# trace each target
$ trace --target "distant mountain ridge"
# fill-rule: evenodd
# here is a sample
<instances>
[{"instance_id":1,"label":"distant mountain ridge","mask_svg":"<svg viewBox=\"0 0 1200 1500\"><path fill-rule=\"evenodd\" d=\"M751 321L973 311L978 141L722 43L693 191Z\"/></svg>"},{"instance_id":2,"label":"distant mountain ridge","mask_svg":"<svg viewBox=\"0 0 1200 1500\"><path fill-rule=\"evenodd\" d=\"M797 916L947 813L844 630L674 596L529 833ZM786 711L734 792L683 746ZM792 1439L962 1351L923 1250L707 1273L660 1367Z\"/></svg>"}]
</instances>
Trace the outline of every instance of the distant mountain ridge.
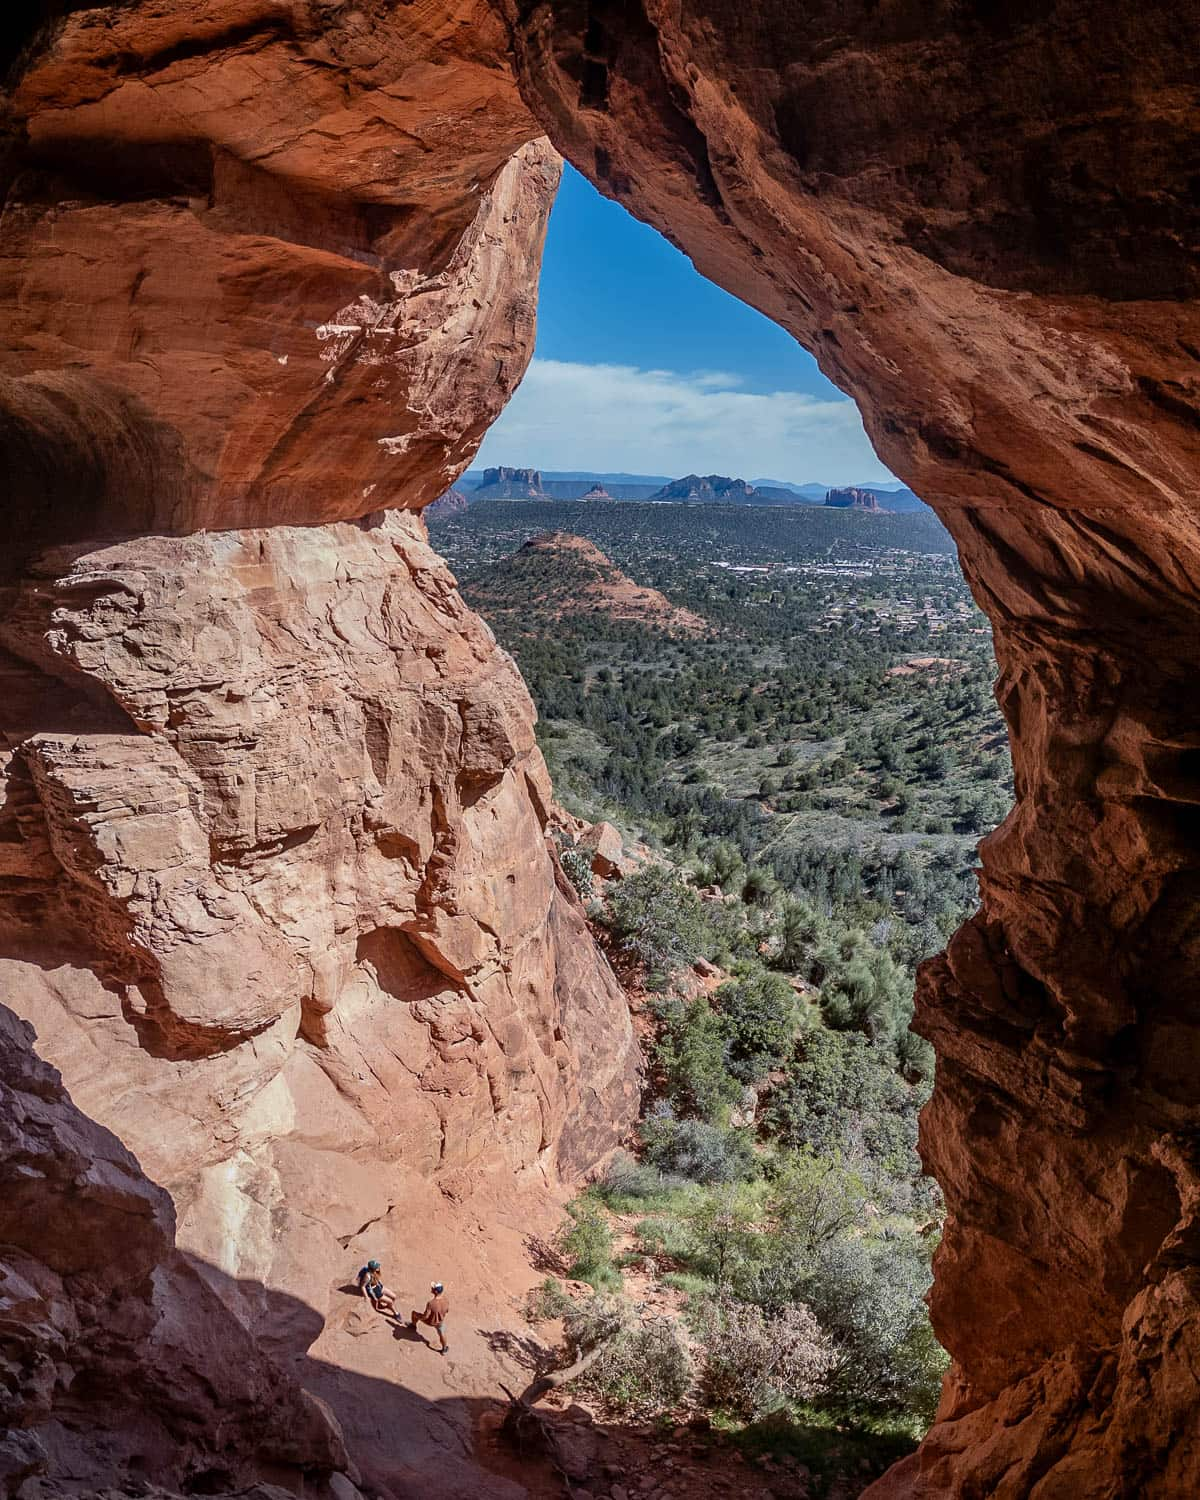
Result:
<instances>
[{"instance_id":1,"label":"distant mountain ridge","mask_svg":"<svg viewBox=\"0 0 1200 1500\"><path fill-rule=\"evenodd\" d=\"M453 494L464 496L467 504L480 500L588 500L647 501L785 506L798 505L826 505L826 497L833 491L850 490L875 497L880 510L898 513L925 512L929 508L913 492L897 482L833 486L811 482L798 484L788 481L763 478L749 481L729 476L688 474L680 478L623 472L579 471L543 471L533 468L499 466L468 471L457 482ZM857 508L870 511L874 508L864 501Z\"/></svg>"}]
</instances>

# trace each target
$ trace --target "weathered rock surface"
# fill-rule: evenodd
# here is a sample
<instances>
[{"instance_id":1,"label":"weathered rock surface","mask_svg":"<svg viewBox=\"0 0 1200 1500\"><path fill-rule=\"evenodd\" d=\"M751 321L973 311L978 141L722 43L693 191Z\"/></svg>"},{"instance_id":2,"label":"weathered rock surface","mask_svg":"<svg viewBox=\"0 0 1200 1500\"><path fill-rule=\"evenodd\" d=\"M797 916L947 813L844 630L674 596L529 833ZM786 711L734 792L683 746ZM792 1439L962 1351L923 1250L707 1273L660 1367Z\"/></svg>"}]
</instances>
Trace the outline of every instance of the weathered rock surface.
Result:
<instances>
[{"instance_id":1,"label":"weathered rock surface","mask_svg":"<svg viewBox=\"0 0 1200 1500\"><path fill-rule=\"evenodd\" d=\"M119 1135L154 1181L170 1189L192 1293L165 1298L178 1317L204 1320L203 1297L222 1301L267 1350L319 1388L328 1378L320 1358L307 1359L352 1270L360 1233L395 1215L366 1241L410 1269L396 1285L418 1301L423 1271L414 1254L470 1274L452 1252L453 1203L488 1204L492 1239L523 1195L524 1228L552 1223L551 1192L611 1150L636 1110L636 1054L626 1003L558 869L545 830L551 800L530 704L514 665L462 603L415 514L359 524L145 539L45 554L1 612L8 748L0 756L4 792L0 973L12 1005L37 1028L39 1049L69 1077L76 1104ZM40 1240L58 1234L89 1264L101 1243L44 1200L44 1183L13 1199L12 1211ZM143 1257L148 1278L169 1247L170 1201L125 1157L158 1238ZM482 1289L493 1296L516 1271L529 1274L518 1252ZM486 1262L488 1232L471 1219L472 1262ZM237 1363L239 1346L219 1325L211 1338ZM413 1413L409 1449L431 1419ZM252 1426L230 1439L256 1452ZM135 1240L121 1264L139 1271ZM192 1357L198 1371L212 1352L206 1344Z\"/></svg>"},{"instance_id":2,"label":"weathered rock surface","mask_svg":"<svg viewBox=\"0 0 1200 1500\"><path fill-rule=\"evenodd\" d=\"M531 704L514 666L460 599L414 516L370 524L139 540L85 553L47 553L0 618L10 712L29 716L11 727L4 769L14 800L1 924L11 952L31 954L14 981L18 1004L71 1079L75 1102L118 1130L153 1177L170 1186L283 1131L398 1159L422 1174L497 1167L543 1179L589 1166L557 1151L565 1119L598 1110L616 1120L629 1107L633 1042L619 989L588 941L579 905L564 894L543 836L551 790L533 737ZM555 982L564 961L579 981L569 992ZM63 705L49 726L42 705Z\"/></svg>"},{"instance_id":3,"label":"weathered rock surface","mask_svg":"<svg viewBox=\"0 0 1200 1500\"><path fill-rule=\"evenodd\" d=\"M398 28L387 7L212 0L90 9L50 25L7 101L6 190L0 246L0 458L11 486L5 561L31 543L112 533L342 520L382 506L420 507L456 479L523 373L533 345L538 261L559 167L518 98L505 61L503 26L482 3L451 12L425 6Z\"/></svg>"},{"instance_id":4,"label":"weathered rock surface","mask_svg":"<svg viewBox=\"0 0 1200 1500\"><path fill-rule=\"evenodd\" d=\"M871 491L853 487L833 488L827 492L824 502L825 506L836 508L849 509L879 513L883 510L876 495Z\"/></svg>"},{"instance_id":5,"label":"weathered rock surface","mask_svg":"<svg viewBox=\"0 0 1200 1500\"><path fill-rule=\"evenodd\" d=\"M554 165L527 145L541 130L603 187L669 234L703 271L785 325L857 396L882 459L935 505L993 619L1019 803L983 847L982 912L922 976L919 1023L941 1056L923 1133L951 1212L931 1304L955 1360L940 1421L891 1492L922 1496L1175 1497L1199 1490L1195 701L1200 417L1194 8L1067 0L1051 6L606 7L575 0L491 7L165 0L68 11L38 39L20 69L7 124L1 427L10 477L9 564L47 542L101 533L329 521L375 505L420 506L444 490L523 368L531 333L531 274ZM413 1043L457 1089L456 1038L490 1077L491 1038L436 1035L415 1012L443 1000L474 1017L455 986L495 956L467 912L420 925L401 879L351 962L342 917L366 916L365 877L413 865L440 897L433 785L479 846L452 867L518 873L501 815L487 832L468 819L472 786L531 829L514 774L492 786L467 763L394 792L420 832L368 821L368 780L344 779L364 836L326 812L344 784L337 733L324 746L322 777L274 719L268 672L156 694L150 654L103 644L125 590L42 577L20 593L11 647L59 682L13 670L6 717L19 753L1 850L14 953L26 941L30 966L14 988L67 1032L122 1024L130 1056L60 1041L71 1089L155 1064L156 1099L200 1096L207 1113L163 1104L175 1164L228 1127L230 1146L282 1136L299 1070L339 1151L372 1138L376 1089L406 1097L416 1159L494 1148L506 1105L445 1138L441 1118L400 1067L327 1089L318 1055L356 1055L338 1008L370 1029L390 982L429 991L414 1009ZM329 600L263 619L260 636L279 648L356 628ZM249 539L191 557L215 601ZM540 1110L514 1089L513 1133L527 1154ZM160 541L126 543L121 568L163 567ZM188 956L193 938L221 983L206 990ZM318 723L307 682L285 713ZM420 744L446 744L457 731L422 719ZM340 678L328 718L350 721Z\"/></svg>"},{"instance_id":6,"label":"weathered rock surface","mask_svg":"<svg viewBox=\"0 0 1200 1500\"><path fill-rule=\"evenodd\" d=\"M1179 10L1073 2L1047 8L842 5L787 10L710 3L616 14L574 4L501 4L510 21L523 93L559 148L608 191L670 235L704 272L792 330L857 400L880 455L952 528L968 578L993 623L1016 772L1017 808L981 848L983 911L922 976L917 1025L940 1053L935 1095L923 1122L924 1151L950 1209L930 1307L955 1364L939 1421L902 1484L914 1496L1171 1497L1199 1490L1200 1255L1187 1141L1200 1123L1200 1028L1186 998L1196 987L1195 709L1200 567L1200 301L1200 209L1194 191L1199 16Z\"/></svg>"},{"instance_id":7,"label":"weathered rock surface","mask_svg":"<svg viewBox=\"0 0 1200 1500\"><path fill-rule=\"evenodd\" d=\"M470 502L467 494L456 486L452 488L432 502L423 513L427 522L440 517L448 517L460 514L466 510Z\"/></svg>"},{"instance_id":8,"label":"weathered rock surface","mask_svg":"<svg viewBox=\"0 0 1200 1500\"><path fill-rule=\"evenodd\" d=\"M535 469L502 466L485 469L479 482L472 491L472 499L528 499L545 497L541 473Z\"/></svg>"},{"instance_id":9,"label":"weathered rock surface","mask_svg":"<svg viewBox=\"0 0 1200 1500\"><path fill-rule=\"evenodd\" d=\"M172 1201L113 1135L76 1109L57 1075L32 1049L32 1029L0 1005L0 1493L25 1495L89 1493L37 1482L39 1474L62 1468L74 1476L150 1468L177 1483L227 1481L230 1488L265 1465L299 1480L301 1469L330 1474L350 1466L339 1429L326 1410L268 1358L250 1330L235 1318L175 1246Z\"/></svg>"}]
</instances>

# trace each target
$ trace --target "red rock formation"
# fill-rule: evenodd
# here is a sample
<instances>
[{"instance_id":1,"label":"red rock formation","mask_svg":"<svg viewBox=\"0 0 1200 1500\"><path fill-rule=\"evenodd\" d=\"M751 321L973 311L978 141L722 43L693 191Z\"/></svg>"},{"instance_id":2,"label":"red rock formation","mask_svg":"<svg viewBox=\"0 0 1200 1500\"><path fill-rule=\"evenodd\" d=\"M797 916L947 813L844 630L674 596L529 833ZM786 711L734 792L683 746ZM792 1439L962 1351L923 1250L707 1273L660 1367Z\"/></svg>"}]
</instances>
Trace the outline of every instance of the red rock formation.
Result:
<instances>
[{"instance_id":1,"label":"red rock formation","mask_svg":"<svg viewBox=\"0 0 1200 1500\"><path fill-rule=\"evenodd\" d=\"M983 909L921 977L917 1024L940 1054L935 1094L923 1121L923 1149L950 1209L930 1308L956 1364L938 1424L898 1485L913 1496L1179 1496L1200 1488L1200 1397L1187 1369L1200 1363L1200 1256L1193 1231L1195 1179L1185 1141L1200 1122L1195 1025L1185 1009L1198 967L1188 910L1196 877L1193 695L1200 545L1194 474L1200 461L1200 314L1193 162L1198 17L1171 9L1078 3L956 12L859 4L775 13L713 4L608 14L575 5L505 3L525 96L561 150L609 192L668 233L703 271L791 329L858 400L882 460L939 510L995 631L1002 705L1012 730L1018 806L981 848Z\"/></svg>"},{"instance_id":2,"label":"red rock formation","mask_svg":"<svg viewBox=\"0 0 1200 1500\"><path fill-rule=\"evenodd\" d=\"M293 537L209 536L164 559L161 540L101 554L97 533L344 519L380 503L419 506L446 489L522 368L529 347L532 265L554 167L531 140L542 126L584 171L683 246L700 269L794 331L859 402L881 457L943 515L996 633L1019 805L983 848L982 911L922 975L919 1022L941 1057L923 1142L951 1210L931 1308L956 1364L939 1423L891 1488L915 1496L1178 1497L1199 1488L1195 1126L1195 681L1200 443L1194 122L1200 22L1188 8L1079 0L1032 6L605 7L572 0L459 8L167 0L71 10L22 59L5 157L1 426L11 480L7 561L50 539L79 545L17 594L10 644L64 687L15 671L5 707L16 752L6 807L22 839L3 848L7 918L41 945L18 991L69 1030L117 1026L109 983L125 987L130 1073L155 1069L162 1098L205 1094L205 1128L165 1118L186 1174L190 1133L274 1140L291 1073L319 1063L346 992L369 1017L396 974L454 1017L444 1036L418 1018L434 1075L458 1083L439 1047L467 1041L489 1081L490 1042L455 978L529 937L519 914L495 946L444 886L442 806L453 806L451 876L476 902L491 861L549 891L549 864L533 851L541 784L520 793L521 741L501 711L420 716L414 744L443 758L389 787L361 758L394 751L388 719L359 725L353 681L391 647L391 599L470 635L449 594L435 605L405 566L392 590L357 549L380 538L339 528L353 560L323 595L277 561ZM408 948L370 934L397 929L359 878L392 858L418 871L440 915L414 927L415 894L391 885ZM412 1139L451 1157L500 1141L489 1120L456 1136L405 1075ZM45 968L46 901L58 899L95 954ZM559 940L571 909L550 897L546 933L566 974L588 949ZM493 793L525 829L515 853L504 827L467 816ZM373 1107L354 1086L329 1118L373 1131ZM404 638L415 671L434 672L444 633ZM515 1138L529 1151L537 1112L514 1090ZM222 611L250 611L248 665ZM205 989L182 932L229 985ZM172 614L184 562L206 581ZM397 795L417 818L418 836L386 811ZM179 673L195 651L218 685ZM86 1081L88 1052L77 1043L68 1080ZM343 673L331 637L362 656ZM604 1139L585 1123L573 1159ZM376 842L372 777L385 809Z\"/></svg>"},{"instance_id":3,"label":"red rock formation","mask_svg":"<svg viewBox=\"0 0 1200 1500\"><path fill-rule=\"evenodd\" d=\"M884 513L874 492L853 487L833 488L827 492L824 502L825 506L837 508L847 508L879 514Z\"/></svg>"},{"instance_id":4,"label":"red rock formation","mask_svg":"<svg viewBox=\"0 0 1200 1500\"><path fill-rule=\"evenodd\" d=\"M74 1107L59 1078L31 1049L32 1029L0 1005L0 1455L0 1487L5 1495L67 1454L68 1473L114 1475L129 1465L150 1468L173 1484L213 1486L253 1478L256 1463L300 1483L302 1471L343 1471L349 1467L340 1431L321 1403L292 1383L174 1246L174 1212L168 1194L150 1181L121 1142Z\"/></svg>"},{"instance_id":5,"label":"red rock formation","mask_svg":"<svg viewBox=\"0 0 1200 1500\"><path fill-rule=\"evenodd\" d=\"M469 500L467 494L455 486L429 505L423 514L427 522L460 514L468 508Z\"/></svg>"},{"instance_id":6,"label":"red rock formation","mask_svg":"<svg viewBox=\"0 0 1200 1500\"><path fill-rule=\"evenodd\" d=\"M39 1048L68 1075L76 1104L117 1133L180 1208L180 1241L243 1324L288 1360L304 1353L328 1312L355 1234L435 1179L458 1200L503 1181L509 1196L573 1178L609 1151L636 1109L633 1038L623 995L589 937L581 909L544 839L551 795L524 685L484 625L463 606L415 515L354 525L144 539L46 554L9 599L1 621L6 709L4 876L0 921L6 996L37 1029ZM446 1264L444 1237L408 1227L387 1239L402 1266L419 1252ZM546 1208L531 1200L525 1222L545 1221ZM42 1204L38 1233L59 1214Z\"/></svg>"},{"instance_id":7,"label":"red rock formation","mask_svg":"<svg viewBox=\"0 0 1200 1500\"><path fill-rule=\"evenodd\" d=\"M15 536L88 537L114 530L175 530L344 519L384 505L421 506L442 493L462 469L523 373L533 341L537 263L559 167L515 95L504 54L504 29L481 3L397 28L386 13L254 0L212 0L198 8L181 3L88 10L51 28L8 100L8 182L1 261L0 449L23 521Z\"/></svg>"},{"instance_id":8,"label":"red rock formation","mask_svg":"<svg viewBox=\"0 0 1200 1500\"><path fill-rule=\"evenodd\" d=\"M635 584L591 540L565 532L546 532L531 538L514 555L500 560L473 580L467 592L472 603L485 604L492 619L500 612L509 612L523 623L533 611L552 616L596 612L679 635L697 635L709 629L706 621L693 611L673 604L659 590Z\"/></svg>"}]
</instances>

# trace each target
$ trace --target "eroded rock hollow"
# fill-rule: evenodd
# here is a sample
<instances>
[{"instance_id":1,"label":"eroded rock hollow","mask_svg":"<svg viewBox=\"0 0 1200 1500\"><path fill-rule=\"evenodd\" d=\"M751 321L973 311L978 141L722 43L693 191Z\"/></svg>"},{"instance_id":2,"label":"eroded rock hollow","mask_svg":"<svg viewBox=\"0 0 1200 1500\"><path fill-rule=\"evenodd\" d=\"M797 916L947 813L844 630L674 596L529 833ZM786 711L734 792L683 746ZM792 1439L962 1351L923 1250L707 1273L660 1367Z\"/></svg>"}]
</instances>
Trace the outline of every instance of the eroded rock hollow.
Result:
<instances>
[{"instance_id":1,"label":"eroded rock hollow","mask_svg":"<svg viewBox=\"0 0 1200 1500\"><path fill-rule=\"evenodd\" d=\"M6 997L63 1075L75 1106L44 1085L39 1109L82 1108L118 1135L179 1205L182 1243L220 1268L234 1211L258 1260L225 1271L303 1292L308 1268L271 1207L319 1172L303 1153L382 1154L454 1193L489 1164L519 1177L574 1171L603 1153L633 1109L631 1046L620 998L560 885L542 834L553 813L522 689L408 517L453 481L522 372L531 344L536 262L557 164L541 132L603 188L679 243L703 271L786 326L857 399L882 458L942 514L994 629L1017 777L1017 807L982 849L981 912L921 974L918 1025L940 1054L922 1145L950 1209L931 1307L955 1363L937 1425L885 1491L907 1496L1176 1497L1200 1489L1197 1201L1196 672L1200 391L1195 124L1200 23L1188 7L1071 0L1052 6L535 4L133 3L35 17L11 61L0 230L0 433L6 468L4 941ZM61 1265L15 1236L43 1304L56 1287L93 1327L104 1264ZM14 1408L29 1434L73 1396L47 1374ZM145 1270L172 1257L162 1203L141 1186ZM22 1347L35 1362L57 1337L39 1312ZM223 1307L246 1328L254 1315L226 1286ZM38 1068L13 1030L18 1083ZM143 1286L131 1327L154 1326ZM108 1138L95 1153L135 1174ZM325 1255L346 1225L324 1223Z\"/></svg>"}]
</instances>

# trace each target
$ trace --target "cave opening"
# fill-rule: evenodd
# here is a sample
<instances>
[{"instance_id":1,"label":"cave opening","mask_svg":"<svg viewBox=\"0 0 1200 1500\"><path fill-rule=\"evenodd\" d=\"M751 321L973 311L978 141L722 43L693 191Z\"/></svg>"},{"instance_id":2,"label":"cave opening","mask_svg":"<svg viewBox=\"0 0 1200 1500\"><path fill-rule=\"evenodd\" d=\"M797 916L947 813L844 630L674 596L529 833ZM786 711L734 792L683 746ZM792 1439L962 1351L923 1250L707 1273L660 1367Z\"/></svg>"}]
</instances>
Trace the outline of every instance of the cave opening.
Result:
<instances>
[{"instance_id":1,"label":"cave opening","mask_svg":"<svg viewBox=\"0 0 1200 1500\"><path fill-rule=\"evenodd\" d=\"M932 1081L932 1049L909 1029L915 972L978 907L976 842L1007 816L1013 795L1006 729L991 695L997 669L987 620L971 598L951 539L931 510L879 463L853 406L786 332L703 279L679 251L567 168L552 211L541 269L537 344L525 379L485 437L473 466L426 512L432 544L450 560L462 591L520 665L539 713L538 737L560 803L592 827L606 826L614 849L595 859L592 844L565 837L558 854L627 967L657 991L637 1157L622 1155L578 1210L639 1217L628 1259L650 1265L670 1247L670 1276L689 1276L691 1317L714 1296L741 1297L746 1316L820 1306L828 1335L856 1348L838 1387L896 1426L932 1418L943 1369L922 1303L943 1212L935 1187L919 1175L916 1116ZM686 1225L717 1202L741 1227L748 1264L738 1273ZM764 1291L764 1261L797 1252L794 1224L806 1217L805 1254L821 1270ZM769 1256L748 1226L757 1210L777 1243ZM890 1346L863 1337L867 1321L894 1330Z\"/></svg>"}]
</instances>

